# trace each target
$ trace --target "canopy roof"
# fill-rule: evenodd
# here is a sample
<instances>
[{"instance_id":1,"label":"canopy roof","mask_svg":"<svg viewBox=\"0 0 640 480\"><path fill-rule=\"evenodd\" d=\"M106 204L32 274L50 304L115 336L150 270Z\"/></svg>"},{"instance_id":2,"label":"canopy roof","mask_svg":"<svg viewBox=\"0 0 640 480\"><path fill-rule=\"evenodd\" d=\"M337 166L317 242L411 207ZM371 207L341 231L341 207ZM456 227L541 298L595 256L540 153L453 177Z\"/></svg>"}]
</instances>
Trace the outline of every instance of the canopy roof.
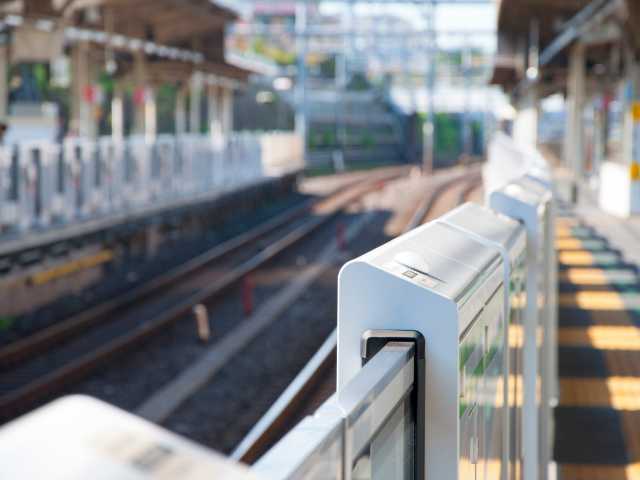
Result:
<instances>
[{"instance_id":1,"label":"canopy roof","mask_svg":"<svg viewBox=\"0 0 640 480\"><path fill-rule=\"evenodd\" d=\"M167 81L182 78L194 69L238 80L245 80L250 71L228 64L225 59L224 51L225 25L238 19L238 13L228 2L207 0L0 0L0 14L15 14L30 19L48 18L61 22L63 26L83 30L104 32L113 38L117 37L130 39L110 46L113 50L120 51L119 58L130 56L132 40L140 40L138 48L144 49L146 42L197 53L196 60L189 59L183 60L172 58L164 59L157 48L146 51L157 77L162 77L161 72L167 72ZM182 61L190 65L177 66ZM99 49L105 50L104 41Z\"/></svg>"},{"instance_id":2,"label":"canopy roof","mask_svg":"<svg viewBox=\"0 0 640 480\"><path fill-rule=\"evenodd\" d=\"M498 51L491 83L502 85L507 90L513 89L525 77L532 31L538 30L538 50L540 54L541 67L538 78L549 87L549 93L563 87L568 61L568 47L579 38L588 36L589 50L588 60L591 66L606 61L611 44L620 40L623 31L639 45L640 34L637 28L639 18L640 3L635 0L500 0L498 6Z\"/></svg>"}]
</instances>

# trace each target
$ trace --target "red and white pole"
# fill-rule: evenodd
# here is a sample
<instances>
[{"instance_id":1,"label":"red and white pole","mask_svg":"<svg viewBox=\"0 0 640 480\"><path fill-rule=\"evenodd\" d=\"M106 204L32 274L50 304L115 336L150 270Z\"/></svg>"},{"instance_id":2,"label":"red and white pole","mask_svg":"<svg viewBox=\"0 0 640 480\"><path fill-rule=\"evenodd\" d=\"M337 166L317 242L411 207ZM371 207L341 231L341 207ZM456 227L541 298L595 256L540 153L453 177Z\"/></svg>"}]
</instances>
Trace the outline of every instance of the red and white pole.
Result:
<instances>
[{"instance_id":1,"label":"red and white pole","mask_svg":"<svg viewBox=\"0 0 640 480\"><path fill-rule=\"evenodd\" d=\"M253 312L254 308L254 296L253 294L254 286L252 278L248 275L244 277L242 284L242 300L244 315L249 316Z\"/></svg>"}]
</instances>

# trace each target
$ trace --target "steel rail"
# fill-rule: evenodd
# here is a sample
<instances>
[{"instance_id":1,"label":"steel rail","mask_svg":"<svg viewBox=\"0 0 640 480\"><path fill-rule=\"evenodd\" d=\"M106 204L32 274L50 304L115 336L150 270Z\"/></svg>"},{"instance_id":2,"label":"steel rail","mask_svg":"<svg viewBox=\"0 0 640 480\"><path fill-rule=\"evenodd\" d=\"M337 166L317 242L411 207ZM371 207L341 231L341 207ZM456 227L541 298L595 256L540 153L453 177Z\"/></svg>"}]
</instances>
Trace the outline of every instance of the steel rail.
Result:
<instances>
[{"instance_id":1,"label":"steel rail","mask_svg":"<svg viewBox=\"0 0 640 480\"><path fill-rule=\"evenodd\" d=\"M316 207L322 203L329 203L329 210L305 222L223 275L210 285L201 289L162 313L141 323L122 335L113 338L92 350L38 377L7 393L0 392L0 420L9 419L25 411L38 400L47 397L69 385L80 380L99 367L143 342L191 313L193 306L205 302L211 301L235 285L249 273L259 268L303 239L334 218L347 207L368 193L381 188L386 182L399 177L403 173L393 172L356 182L323 199Z\"/></svg>"},{"instance_id":2,"label":"steel rail","mask_svg":"<svg viewBox=\"0 0 640 480\"><path fill-rule=\"evenodd\" d=\"M425 196L424 200L420 204L416 210L412 218L406 227L404 231L407 232L416 228L425 222L440 196L450 189L455 187L462 183L470 181L470 177L475 180L480 178L480 172L470 172L466 171L435 186L432 194Z\"/></svg>"},{"instance_id":3,"label":"steel rail","mask_svg":"<svg viewBox=\"0 0 640 480\"><path fill-rule=\"evenodd\" d=\"M340 195L364 180L359 179L348 183L325 196L310 200L258 225L251 229L214 247L140 286L121 295L61 321L24 338L0 348L0 372L20 361L32 358L49 348L66 340L70 339L91 327L114 318L119 311L159 293L163 289L167 288L181 279L193 274L219 260L258 240L310 212L313 208L326 201L332 196Z\"/></svg>"},{"instance_id":4,"label":"steel rail","mask_svg":"<svg viewBox=\"0 0 640 480\"><path fill-rule=\"evenodd\" d=\"M476 190L482 186L482 178L479 176L475 176L467 180L467 183L459 195L458 202L456 202L460 205L468 202L471 196Z\"/></svg>"}]
</instances>

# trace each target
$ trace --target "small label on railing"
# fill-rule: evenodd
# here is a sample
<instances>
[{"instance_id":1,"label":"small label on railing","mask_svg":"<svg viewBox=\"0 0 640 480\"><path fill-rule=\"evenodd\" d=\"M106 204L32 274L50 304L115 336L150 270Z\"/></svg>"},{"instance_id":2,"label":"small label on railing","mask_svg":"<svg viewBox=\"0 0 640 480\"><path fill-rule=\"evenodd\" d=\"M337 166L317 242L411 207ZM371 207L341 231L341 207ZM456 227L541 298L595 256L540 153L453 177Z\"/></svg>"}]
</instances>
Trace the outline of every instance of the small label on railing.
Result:
<instances>
[{"instance_id":1,"label":"small label on railing","mask_svg":"<svg viewBox=\"0 0 640 480\"><path fill-rule=\"evenodd\" d=\"M440 283L437 280L429 276L416 271L394 261L391 261L384 265L384 269L407 280L426 288L433 289Z\"/></svg>"}]
</instances>

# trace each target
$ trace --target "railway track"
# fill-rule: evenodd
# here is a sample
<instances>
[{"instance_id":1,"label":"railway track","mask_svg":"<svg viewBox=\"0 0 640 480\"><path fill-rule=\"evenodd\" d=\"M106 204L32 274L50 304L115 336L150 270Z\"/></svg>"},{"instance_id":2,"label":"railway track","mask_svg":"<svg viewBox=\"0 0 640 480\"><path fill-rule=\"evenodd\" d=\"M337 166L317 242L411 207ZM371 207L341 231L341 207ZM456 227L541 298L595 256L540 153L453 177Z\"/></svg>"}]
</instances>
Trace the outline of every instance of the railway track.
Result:
<instances>
[{"instance_id":1,"label":"railway track","mask_svg":"<svg viewBox=\"0 0 640 480\"><path fill-rule=\"evenodd\" d=\"M228 241L128 294L101 305L0 350L0 420L7 420L27 410L37 402L49 397L85 377L111 360L130 350L174 323L191 315L194 305L213 301L252 272L298 243L335 217L347 207L369 192L382 187L384 183L400 176L401 171L373 175L365 180L356 181L321 199L304 204L269 221L240 236Z\"/></svg>"},{"instance_id":2,"label":"railway track","mask_svg":"<svg viewBox=\"0 0 640 480\"><path fill-rule=\"evenodd\" d=\"M235 460L250 464L256 461L271 447L302 419L311 414L327 399L335 392L336 364L336 333L334 330L311 360L249 433L244 438L231 454ZM405 233L442 214L441 209L447 211L469 200L470 196L482 186L482 178L479 170L474 169L466 174L453 177L437 184L424 198L405 228Z\"/></svg>"}]
</instances>

